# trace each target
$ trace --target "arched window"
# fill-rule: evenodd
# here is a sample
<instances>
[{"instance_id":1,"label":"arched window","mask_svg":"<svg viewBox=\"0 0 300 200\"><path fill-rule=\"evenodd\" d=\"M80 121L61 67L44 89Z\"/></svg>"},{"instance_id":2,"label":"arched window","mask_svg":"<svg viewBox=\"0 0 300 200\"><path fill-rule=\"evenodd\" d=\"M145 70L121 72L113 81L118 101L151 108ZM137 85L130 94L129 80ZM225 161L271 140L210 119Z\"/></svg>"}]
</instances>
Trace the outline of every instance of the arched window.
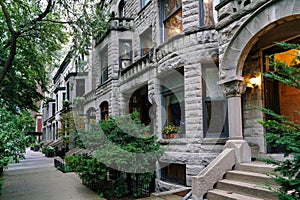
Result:
<instances>
[{"instance_id":1,"label":"arched window","mask_svg":"<svg viewBox=\"0 0 300 200\"><path fill-rule=\"evenodd\" d=\"M121 0L119 4L118 11L119 13L118 14L120 18L126 17L125 16L125 9L124 11L125 4L124 0Z\"/></svg>"}]
</instances>

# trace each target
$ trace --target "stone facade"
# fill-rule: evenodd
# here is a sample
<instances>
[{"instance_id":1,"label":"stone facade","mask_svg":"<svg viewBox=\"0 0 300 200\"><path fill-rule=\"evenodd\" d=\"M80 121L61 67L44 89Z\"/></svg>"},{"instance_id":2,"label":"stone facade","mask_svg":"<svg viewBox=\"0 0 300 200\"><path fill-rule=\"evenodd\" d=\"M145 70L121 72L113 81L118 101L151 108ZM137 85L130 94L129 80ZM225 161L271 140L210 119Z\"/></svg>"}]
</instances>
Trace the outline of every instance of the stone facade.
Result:
<instances>
[{"instance_id":1,"label":"stone facade","mask_svg":"<svg viewBox=\"0 0 300 200\"><path fill-rule=\"evenodd\" d=\"M221 152L227 140L232 140L226 144L231 147L241 144L244 152L248 150L247 144L259 148L260 154L267 154L267 146L264 139L265 129L256 122L266 117L253 106L264 106L265 92L263 82L258 87L246 88L247 80L263 71L262 52L276 41L282 41L300 35L300 29L295 26L300 17L300 1L296 0L234 0L214 1L182 0L182 4L177 8L182 14L181 29L177 34L167 38L166 33L167 19L162 19L163 1L142 1L147 3L143 8L140 0L126 0L124 6L125 17L129 26L124 29L124 19L116 17L111 22L116 22L116 28L110 28L105 36L95 42L91 55L90 61L92 66L88 74L85 96L84 111L86 115L91 108L95 109L97 120L101 119L102 112L100 106L104 102L108 102L108 114L112 116L129 113L130 107L129 102L135 93L143 88L147 91L147 100L151 106L151 124L153 133L157 135L161 144L166 148L166 154L161 158L161 162L185 165L185 186L192 186L192 177L198 174L203 169ZM219 91L221 85L227 98L228 122L229 126L226 137L209 137L206 129L208 106L213 101L206 95L218 95L211 91L206 91L212 88ZM180 138L170 139L163 139L162 128L168 123L167 114L167 108L164 102L169 92L174 93L178 100L185 106L181 113L184 124L184 130ZM131 64L122 69L120 62L122 58L120 41L131 41ZM108 79L101 83L103 62L101 61L105 48L107 52ZM218 21L213 22L206 18L204 13L213 13L208 8L207 2L211 2L218 13ZM118 15L119 11L120 0L112 1L110 11ZM142 38L150 32L149 51L143 54L145 42ZM205 71L212 66L217 69L219 80L213 82L205 80L206 76L213 81L215 70ZM161 170L157 169L157 175L158 185L164 186ZM248 155L239 153L241 161L249 160ZM164 94L163 86L168 89ZM289 32L287 28L293 28Z\"/></svg>"}]
</instances>

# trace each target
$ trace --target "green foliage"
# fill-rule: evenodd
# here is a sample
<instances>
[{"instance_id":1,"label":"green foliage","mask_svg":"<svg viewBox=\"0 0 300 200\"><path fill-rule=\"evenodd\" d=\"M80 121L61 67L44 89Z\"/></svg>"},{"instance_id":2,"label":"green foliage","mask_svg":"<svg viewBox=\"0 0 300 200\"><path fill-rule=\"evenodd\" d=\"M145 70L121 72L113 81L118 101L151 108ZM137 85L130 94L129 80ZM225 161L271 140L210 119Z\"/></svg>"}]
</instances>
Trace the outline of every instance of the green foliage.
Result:
<instances>
[{"instance_id":1,"label":"green foliage","mask_svg":"<svg viewBox=\"0 0 300 200\"><path fill-rule=\"evenodd\" d=\"M17 162L23 158L23 153L25 152L25 148L29 145L29 139L27 139L31 137L26 136L26 132L34 130L34 121L29 112L25 111L18 111L18 113L11 112L5 105L3 105L0 99L0 177L1 177L3 170L7 167L8 163L12 161ZM1 190L1 184L0 187Z\"/></svg>"},{"instance_id":2,"label":"green foliage","mask_svg":"<svg viewBox=\"0 0 300 200\"><path fill-rule=\"evenodd\" d=\"M56 153L56 152L54 148L50 146L47 146L42 149L42 153L45 154L46 157L54 157Z\"/></svg>"},{"instance_id":3,"label":"green foliage","mask_svg":"<svg viewBox=\"0 0 300 200\"><path fill-rule=\"evenodd\" d=\"M81 139L87 148L93 152L93 157L84 156L80 158L80 164L78 164L78 160L74 158L70 159L77 165L76 170L79 175L83 180L83 182L94 183L90 185L101 185L100 189L95 189L98 193L109 199L117 198L118 199L125 196L137 197L141 196L143 187L151 182L154 175L155 163L164 152L157 141L157 137L149 134L149 128L140 122L139 117L137 113L127 115L110 117L108 121L103 120L89 130L80 132L79 133ZM108 174L113 175L114 178L107 179Z\"/></svg>"},{"instance_id":4,"label":"green foliage","mask_svg":"<svg viewBox=\"0 0 300 200\"><path fill-rule=\"evenodd\" d=\"M76 171L77 165L78 167L81 163L80 164L81 160L78 156L65 156L65 159L64 157L66 165L70 168L70 171Z\"/></svg>"},{"instance_id":5,"label":"green foliage","mask_svg":"<svg viewBox=\"0 0 300 200\"><path fill-rule=\"evenodd\" d=\"M118 170L131 173L142 173L156 170L155 169L155 163L164 152L157 140L157 136L149 134L149 127L145 127L140 121L137 113L133 113L128 115L111 117L108 121L102 120L99 125L88 131L80 133L80 136L86 147L94 152L93 155L103 163L106 165Z\"/></svg>"},{"instance_id":6,"label":"green foliage","mask_svg":"<svg viewBox=\"0 0 300 200\"><path fill-rule=\"evenodd\" d=\"M63 124L62 128L58 130L58 136L62 137L63 144L67 146L71 144L73 144L77 147L82 148L84 148L84 145L79 136L78 131L80 131L84 129L84 125L83 118L79 116L74 112L67 112L69 113L61 114L60 119L61 123Z\"/></svg>"},{"instance_id":7,"label":"green foliage","mask_svg":"<svg viewBox=\"0 0 300 200\"><path fill-rule=\"evenodd\" d=\"M62 0L40 1L31 0L17 1L8 1L0 0L0 36L1 34L0 43L0 89L1 87L0 97L10 110L17 112L18 108L25 109L37 109L36 101L43 99L42 95L37 91L39 85L43 91L47 89L48 79L48 74L46 67L50 68L50 72L53 67L58 66L60 61L66 54L60 50L66 46L70 46L72 57L78 60L80 56L88 54L88 49L91 44L91 38L107 29L108 16L102 12L105 7L101 0L93 1L95 0ZM84 64L82 62L82 70Z\"/></svg>"},{"instance_id":8,"label":"green foliage","mask_svg":"<svg viewBox=\"0 0 300 200\"><path fill-rule=\"evenodd\" d=\"M281 149L286 157L289 156L289 158L284 161L268 160L269 163L277 164L275 171L279 172L279 174L270 174L279 186L279 189L273 188L277 193L280 200L295 200L300 198L300 128L300 124L296 124L295 122L289 121L288 117L279 115L275 113L271 110L264 108L260 108L261 111L270 116L271 116L271 120L263 121L259 121L266 129L268 131L266 135L266 140L268 144L278 147ZM285 63L281 63L273 61L271 62L271 66L276 67L276 71L272 72L268 72L264 74L265 77L279 81L284 84L300 89L300 69L295 67L289 66ZM279 43L277 44L285 49L300 49L300 45L294 44ZM298 55L295 61L300 60Z\"/></svg>"}]
</instances>

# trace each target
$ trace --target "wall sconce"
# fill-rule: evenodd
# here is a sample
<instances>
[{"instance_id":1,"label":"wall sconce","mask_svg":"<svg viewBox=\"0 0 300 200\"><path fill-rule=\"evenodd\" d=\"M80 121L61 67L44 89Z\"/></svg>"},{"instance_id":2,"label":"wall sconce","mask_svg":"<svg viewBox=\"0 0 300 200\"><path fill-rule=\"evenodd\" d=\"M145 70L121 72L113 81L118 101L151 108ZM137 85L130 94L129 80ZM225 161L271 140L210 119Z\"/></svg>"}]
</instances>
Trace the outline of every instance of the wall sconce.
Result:
<instances>
[{"instance_id":1,"label":"wall sconce","mask_svg":"<svg viewBox=\"0 0 300 200\"><path fill-rule=\"evenodd\" d=\"M250 88L260 87L261 85L261 74L256 75L258 76L254 76L250 78L246 81L247 85L246 86Z\"/></svg>"}]
</instances>

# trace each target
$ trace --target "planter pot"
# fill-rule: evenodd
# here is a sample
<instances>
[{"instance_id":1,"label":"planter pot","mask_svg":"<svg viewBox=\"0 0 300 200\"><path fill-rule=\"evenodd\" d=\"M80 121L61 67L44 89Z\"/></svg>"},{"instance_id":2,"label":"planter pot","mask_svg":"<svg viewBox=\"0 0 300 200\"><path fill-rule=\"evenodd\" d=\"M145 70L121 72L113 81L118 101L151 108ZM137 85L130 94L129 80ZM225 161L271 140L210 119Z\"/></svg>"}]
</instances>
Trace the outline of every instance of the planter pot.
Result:
<instances>
[{"instance_id":1,"label":"planter pot","mask_svg":"<svg viewBox=\"0 0 300 200\"><path fill-rule=\"evenodd\" d=\"M171 133L169 134L164 134L164 139L173 139L178 137L177 134L178 133Z\"/></svg>"},{"instance_id":2,"label":"planter pot","mask_svg":"<svg viewBox=\"0 0 300 200\"><path fill-rule=\"evenodd\" d=\"M170 139L170 134L164 134L163 137L165 139Z\"/></svg>"},{"instance_id":3,"label":"planter pot","mask_svg":"<svg viewBox=\"0 0 300 200\"><path fill-rule=\"evenodd\" d=\"M178 138L177 137L177 133L171 133L170 135L170 139Z\"/></svg>"},{"instance_id":4,"label":"planter pot","mask_svg":"<svg viewBox=\"0 0 300 200\"><path fill-rule=\"evenodd\" d=\"M34 151L39 151L39 146L34 146Z\"/></svg>"}]
</instances>

